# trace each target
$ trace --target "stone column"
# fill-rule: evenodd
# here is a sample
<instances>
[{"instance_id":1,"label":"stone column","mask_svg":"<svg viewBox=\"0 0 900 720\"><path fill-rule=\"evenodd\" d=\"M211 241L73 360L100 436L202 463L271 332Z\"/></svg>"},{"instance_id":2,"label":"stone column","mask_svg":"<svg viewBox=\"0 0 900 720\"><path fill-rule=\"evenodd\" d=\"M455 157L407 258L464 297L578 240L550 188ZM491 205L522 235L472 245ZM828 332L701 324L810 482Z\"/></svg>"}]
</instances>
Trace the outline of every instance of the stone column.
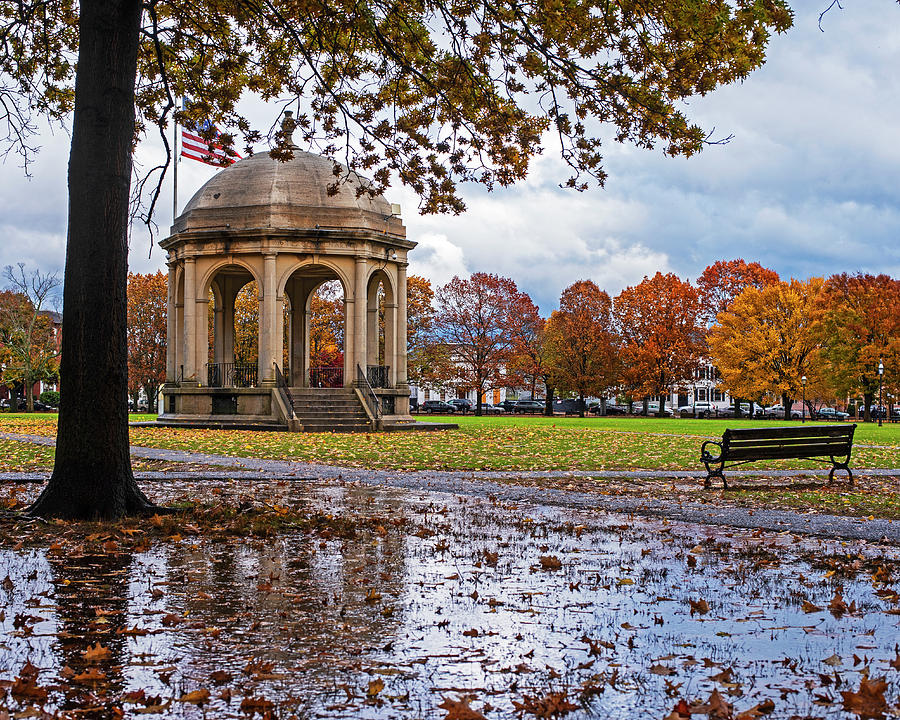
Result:
<instances>
[{"instance_id":1,"label":"stone column","mask_svg":"<svg viewBox=\"0 0 900 720\"><path fill-rule=\"evenodd\" d=\"M389 382L392 387L396 387L398 379L397 373L398 335L397 325L398 305L395 299L391 302L385 302L385 323L384 338L385 342L384 363L389 366Z\"/></svg>"},{"instance_id":2,"label":"stone column","mask_svg":"<svg viewBox=\"0 0 900 720\"><path fill-rule=\"evenodd\" d=\"M396 327L394 335L396 339L396 387L407 386L407 303L407 263L399 263L397 274L397 302Z\"/></svg>"},{"instance_id":3,"label":"stone column","mask_svg":"<svg viewBox=\"0 0 900 720\"><path fill-rule=\"evenodd\" d=\"M215 363L220 364L224 362L225 347L224 338L224 289L221 283L217 283L219 290L218 294L213 294L216 301L214 309L214 320L213 337L214 341L213 356Z\"/></svg>"},{"instance_id":4,"label":"stone column","mask_svg":"<svg viewBox=\"0 0 900 720\"><path fill-rule=\"evenodd\" d=\"M367 325L366 323L367 348L366 359L367 365L378 365L379 338L378 297L378 291L379 283L374 281L368 286L367 309Z\"/></svg>"},{"instance_id":5,"label":"stone column","mask_svg":"<svg viewBox=\"0 0 900 720\"><path fill-rule=\"evenodd\" d=\"M196 353L195 349L196 337L196 298L195 259L187 256L184 261L184 306L183 310L184 322L183 345L182 357L184 365L184 380L197 382Z\"/></svg>"},{"instance_id":6,"label":"stone column","mask_svg":"<svg viewBox=\"0 0 900 720\"><path fill-rule=\"evenodd\" d=\"M275 384L274 363L277 359L274 351L275 337L277 332L276 311L276 299L277 294L276 283L276 253L264 253L264 266L263 289L261 303L259 350L259 373L261 384Z\"/></svg>"},{"instance_id":7,"label":"stone column","mask_svg":"<svg viewBox=\"0 0 900 720\"><path fill-rule=\"evenodd\" d=\"M222 362L232 364L235 362L234 354L235 324L235 303L237 292L234 287L235 284L232 278L226 277L223 282L223 355Z\"/></svg>"},{"instance_id":8,"label":"stone column","mask_svg":"<svg viewBox=\"0 0 900 720\"><path fill-rule=\"evenodd\" d=\"M353 320L353 340L351 374L350 378L345 378L345 385L357 383L357 365L365 372L367 361L367 344L366 340L367 320L367 262L365 257L356 257L355 270Z\"/></svg>"},{"instance_id":9,"label":"stone column","mask_svg":"<svg viewBox=\"0 0 900 720\"><path fill-rule=\"evenodd\" d=\"M194 343L195 351L195 365L197 372L197 383L208 386L208 374L207 365L209 357L209 339L208 330L209 300L208 296L195 299L195 339Z\"/></svg>"},{"instance_id":10,"label":"stone column","mask_svg":"<svg viewBox=\"0 0 900 720\"><path fill-rule=\"evenodd\" d=\"M167 263L168 268L167 285L167 315L166 384L175 383L177 375L176 355L177 335L177 316L176 301L177 283L176 279L177 263L173 260Z\"/></svg>"}]
</instances>

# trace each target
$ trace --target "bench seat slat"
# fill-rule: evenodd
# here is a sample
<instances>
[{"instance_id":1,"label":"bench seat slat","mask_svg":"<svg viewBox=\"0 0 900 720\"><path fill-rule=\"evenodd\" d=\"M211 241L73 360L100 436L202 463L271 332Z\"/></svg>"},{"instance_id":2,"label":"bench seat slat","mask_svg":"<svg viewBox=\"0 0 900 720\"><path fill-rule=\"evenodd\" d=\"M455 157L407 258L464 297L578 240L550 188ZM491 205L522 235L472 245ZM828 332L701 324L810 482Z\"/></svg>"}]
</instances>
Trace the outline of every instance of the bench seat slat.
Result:
<instances>
[{"instance_id":1,"label":"bench seat slat","mask_svg":"<svg viewBox=\"0 0 900 720\"><path fill-rule=\"evenodd\" d=\"M845 444L840 446L818 446L813 448L806 446L776 447L769 447L761 449L749 449L730 452L727 457L727 461L765 460L774 459L793 459L835 456L842 456L848 454L848 448Z\"/></svg>"},{"instance_id":2,"label":"bench seat slat","mask_svg":"<svg viewBox=\"0 0 900 720\"><path fill-rule=\"evenodd\" d=\"M823 426L801 425L791 427L727 429L724 434L725 440L766 439L774 437L819 437L823 436L834 437L852 437L856 425L827 425Z\"/></svg>"},{"instance_id":3,"label":"bench seat slat","mask_svg":"<svg viewBox=\"0 0 900 720\"><path fill-rule=\"evenodd\" d=\"M845 446L850 446L850 438L843 438L823 437L821 438L783 438L761 439L746 440L736 441L732 439L727 442L727 447L729 452L740 449L776 447L805 447L803 446L813 447L830 445Z\"/></svg>"}]
</instances>

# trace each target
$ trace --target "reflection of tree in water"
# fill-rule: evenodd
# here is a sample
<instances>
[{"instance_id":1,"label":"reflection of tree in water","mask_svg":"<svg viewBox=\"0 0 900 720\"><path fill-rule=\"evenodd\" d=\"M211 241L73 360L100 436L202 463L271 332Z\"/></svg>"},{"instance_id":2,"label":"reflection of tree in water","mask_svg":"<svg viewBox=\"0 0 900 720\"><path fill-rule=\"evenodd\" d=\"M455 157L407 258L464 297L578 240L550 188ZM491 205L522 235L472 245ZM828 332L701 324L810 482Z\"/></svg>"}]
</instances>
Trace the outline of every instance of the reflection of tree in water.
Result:
<instances>
[{"instance_id":1,"label":"reflection of tree in water","mask_svg":"<svg viewBox=\"0 0 900 720\"><path fill-rule=\"evenodd\" d=\"M125 683L122 671L130 659L128 630L124 625L128 603L127 578L132 560L131 554L113 552L109 554L48 556L58 614L58 631L54 645L63 689L62 710L92 708L91 718L118 717L116 708Z\"/></svg>"},{"instance_id":2,"label":"reflection of tree in water","mask_svg":"<svg viewBox=\"0 0 900 720\"><path fill-rule=\"evenodd\" d=\"M237 538L175 550L167 555L166 594L160 610L189 618L195 633L177 633L170 653L187 658L181 672L195 678L209 677L218 670L243 678L250 676L265 682L258 692L284 697L284 691L315 686L317 698L304 698L318 705L331 690L342 698L347 696L341 687L366 655L390 645L402 612L392 606L404 588L404 535L386 521L367 525L351 535L335 532L334 523L326 523L310 534L300 532L275 538ZM329 510L338 516L348 516L359 511L366 491L350 490L338 503L344 507ZM289 684L264 675L291 670ZM298 684L297 671L307 675Z\"/></svg>"}]
</instances>

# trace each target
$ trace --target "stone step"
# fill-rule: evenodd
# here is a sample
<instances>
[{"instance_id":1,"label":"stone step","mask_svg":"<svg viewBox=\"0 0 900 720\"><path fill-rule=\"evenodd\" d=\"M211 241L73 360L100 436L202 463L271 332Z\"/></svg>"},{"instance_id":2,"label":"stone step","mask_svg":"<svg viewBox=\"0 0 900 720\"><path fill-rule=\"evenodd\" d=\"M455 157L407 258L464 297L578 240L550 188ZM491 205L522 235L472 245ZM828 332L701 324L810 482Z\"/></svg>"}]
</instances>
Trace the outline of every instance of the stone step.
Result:
<instances>
[{"instance_id":1,"label":"stone step","mask_svg":"<svg viewBox=\"0 0 900 720\"><path fill-rule=\"evenodd\" d=\"M371 427L368 423L364 424L359 423L355 424L341 425L329 424L311 424L303 423L303 432L333 432L337 433L344 432L362 432L371 431Z\"/></svg>"}]
</instances>

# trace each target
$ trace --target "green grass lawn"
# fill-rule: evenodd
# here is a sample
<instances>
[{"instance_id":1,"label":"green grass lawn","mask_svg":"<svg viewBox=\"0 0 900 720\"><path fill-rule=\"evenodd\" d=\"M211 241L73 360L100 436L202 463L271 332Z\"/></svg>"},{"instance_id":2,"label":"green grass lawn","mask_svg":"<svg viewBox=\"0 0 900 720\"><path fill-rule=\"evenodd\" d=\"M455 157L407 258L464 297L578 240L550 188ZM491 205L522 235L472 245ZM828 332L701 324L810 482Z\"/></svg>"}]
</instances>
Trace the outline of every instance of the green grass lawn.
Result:
<instances>
[{"instance_id":1,"label":"green grass lawn","mask_svg":"<svg viewBox=\"0 0 900 720\"><path fill-rule=\"evenodd\" d=\"M752 463L753 469L814 468L815 482L778 479L773 484L764 478L734 483L738 488L728 492L702 490L703 467L698 458L702 439L719 437L726 427L775 426L782 423L767 421L631 418L587 418L502 416L477 418L470 416L419 418L459 423L459 430L405 433L317 434L132 427L130 440L136 445L245 457L283 459L351 467L409 470L439 469L456 470L685 470L697 472L697 480L571 479L527 479L509 478L509 482L613 494L622 493L756 507L778 507L806 511L900 519L900 486L895 478L860 478L852 488L840 483L826 487L818 482L828 471L822 463L784 462ZM857 426L852 468L900 468L900 425L862 425ZM0 471L50 470L53 460L53 448L0 438ZM55 436L55 414L0 414L0 431ZM134 469L167 469L157 461L134 460ZM152 415L131 415L131 420L152 420Z\"/></svg>"},{"instance_id":2,"label":"green grass lawn","mask_svg":"<svg viewBox=\"0 0 900 720\"><path fill-rule=\"evenodd\" d=\"M719 437L726 427L776 425L770 421L632 418L498 417L469 416L422 418L458 422L459 430L415 433L318 434L154 428L131 428L132 444L245 457L283 459L358 467L407 470L424 469L477 470L595 470L618 469L703 470L698 458L702 439ZM900 425L858 425L852 467L900 468ZM0 416L0 431L55 435L55 414L8 414ZM758 468L823 467L814 463L778 461L753 465ZM136 415L131 418L145 420L153 416Z\"/></svg>"}]
</instances>

